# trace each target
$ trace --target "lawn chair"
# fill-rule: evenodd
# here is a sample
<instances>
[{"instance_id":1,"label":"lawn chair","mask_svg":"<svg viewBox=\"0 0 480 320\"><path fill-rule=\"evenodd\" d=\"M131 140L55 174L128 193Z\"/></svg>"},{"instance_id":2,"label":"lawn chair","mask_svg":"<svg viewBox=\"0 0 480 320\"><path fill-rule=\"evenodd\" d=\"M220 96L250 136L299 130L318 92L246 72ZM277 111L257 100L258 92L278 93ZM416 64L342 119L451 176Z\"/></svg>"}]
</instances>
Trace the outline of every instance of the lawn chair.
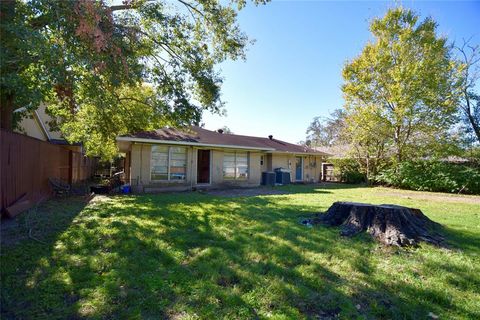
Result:
<instances>
[{"instance_id":1,"label":"lawn chair","mask_svg":"<svg viewBox=\"0 0 480 320\"><path fill-rule=\"evenodd\" d=\"M71 186L67 183L58 178L50 177L52 178L48 178L50 186L51 186L56 196L57 195L65 195L65 196L69 195L71 190Z\"/></svg>"}]
</instances>

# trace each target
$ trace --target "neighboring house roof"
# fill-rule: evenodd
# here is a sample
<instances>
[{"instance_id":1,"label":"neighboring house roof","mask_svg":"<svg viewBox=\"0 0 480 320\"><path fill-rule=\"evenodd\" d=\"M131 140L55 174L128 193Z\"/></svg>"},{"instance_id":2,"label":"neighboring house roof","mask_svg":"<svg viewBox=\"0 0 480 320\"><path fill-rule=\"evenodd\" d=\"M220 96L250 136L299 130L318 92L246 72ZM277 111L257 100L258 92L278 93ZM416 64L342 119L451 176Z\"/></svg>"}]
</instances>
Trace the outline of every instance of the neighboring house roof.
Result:
<instances>
[{"instance_id":1,"label":"neighboring house roof","mask_svg":"<svg viewBox=\"0 0 480 320\"><path fill-rule=\"evenodd\" d=\"M59 131L52 130L49 124L52 120L51 116L46 113L46 104L41 104L37 109L30 111L23 107L17 109L13 112L18 112L23 113L28 112L27 116L22 119L19 125L21 129L20 132L32 137L34 137L41 140L48 141L55 144L62 144L67 145L69 144L63 137Z\"/></svg>"},{"instance_id":2,"label":"neighboring house roof","mask_svg":"<svg viewBox=\"0 0 480 320\"><path fill-rule=\"evenodd\" d=\"M204 129L197 126L193 126L186 129L164 128L156 130L140 132L133 134L119 136L116 140L122 141L161 143L170 143L188 145L228 147L246 149L261 150L274 152L295 153L308 153L326 155L326 154L307 147L294 144L268 137L268 138L231 134L217 132Z\"/></svg>"},{"instance_id":3,"label":"neighboring house roof","mask_svg":"<svg viewBox=\"0 0 480 320\"><path fill-rule=\"evenodd\" d=\"M78 142L76 143L70 143L64 139L50 139L49 142L53 144L60 145L78 146L82 146L82 144Z\"/></svg>"},{"instance_id":4,"label":"neighboring house roof","mask_svg":"<svg viewBox=\"0 0 480 320\"><path fill-rule=\"evenodd\" d=\"M314 147L312 148L320 152L323 152L330 155L335 158L343 158L348 157L349 153L352 149L351 146L344 144L346 145L340 145L327 147L325 146Z\"/></svg>"}]
</instances>

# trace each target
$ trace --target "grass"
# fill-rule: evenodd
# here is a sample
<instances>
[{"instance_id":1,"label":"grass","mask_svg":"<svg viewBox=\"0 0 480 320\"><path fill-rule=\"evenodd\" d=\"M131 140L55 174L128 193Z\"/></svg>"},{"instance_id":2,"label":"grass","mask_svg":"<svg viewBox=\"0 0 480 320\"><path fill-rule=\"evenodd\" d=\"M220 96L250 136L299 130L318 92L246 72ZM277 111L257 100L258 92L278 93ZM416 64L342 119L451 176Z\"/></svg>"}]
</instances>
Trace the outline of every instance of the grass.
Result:
<instances>
[{"instance_id":1,"label":"grass","mask_svg":"<svg viewBox=\"0 0 480 320\"><path fill-rule=\"evenodd\" d=\"M15 245L2 245L1 260L1 305L2 319L114 318L155 319L255 319L303 319L427 319L430 312L442 319L480 319L480 197L456 197L417 192L413 193L387 189L334 185L325 187L311 186L291 186L283 188L288 194L251 197L225 198L196 193L126 196L113 197L84 206L80 201L49 201L39 209L48 223L40 224L34 235L46 244L26 238ZM447 250L426 245L413 249L383 248L365 234L349 239L340 237L337 229L318 226L308 228L299 223L301 218L326 209L335 201L341 200L398 204L420 208L427 216L443 225L451 247Z\"/></svg>"}]
</instances>

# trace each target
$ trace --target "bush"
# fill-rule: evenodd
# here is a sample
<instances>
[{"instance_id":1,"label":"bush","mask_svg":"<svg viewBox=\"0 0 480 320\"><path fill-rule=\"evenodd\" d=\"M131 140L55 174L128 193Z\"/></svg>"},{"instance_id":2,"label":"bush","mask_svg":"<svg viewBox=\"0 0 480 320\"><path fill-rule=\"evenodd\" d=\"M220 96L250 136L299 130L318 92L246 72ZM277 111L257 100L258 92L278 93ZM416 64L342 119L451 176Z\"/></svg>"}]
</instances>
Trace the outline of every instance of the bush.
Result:
<instances>
[{"instance_id":1,"label":"bush","mask_svg":"<svg viewBox=\"0 0 480 320\"><path fill-rule=\"evenodd\" d=\"M332 160L334 166L334 170L335 174L339 176L341 181L346 183L350 183L354 184L366 182L365 174L362 173L360 167L358 163L355 159L347 158L340 159L336 159Z\"/></svg>"},{"instance_id":2,"label":"bush","mask_svg":"<svg viewBox=\"0 0 480 320\"><path fill-rule=\"evenodd\" d=\"M477 166L462 165L439 161L431 161L410 161L401 163L397 168L389 168L382 171L375 179L377 183L402 188L423 191L432 191L458 193L463 193L480 194L480 170Z\"/></svg>"}]
</instances>

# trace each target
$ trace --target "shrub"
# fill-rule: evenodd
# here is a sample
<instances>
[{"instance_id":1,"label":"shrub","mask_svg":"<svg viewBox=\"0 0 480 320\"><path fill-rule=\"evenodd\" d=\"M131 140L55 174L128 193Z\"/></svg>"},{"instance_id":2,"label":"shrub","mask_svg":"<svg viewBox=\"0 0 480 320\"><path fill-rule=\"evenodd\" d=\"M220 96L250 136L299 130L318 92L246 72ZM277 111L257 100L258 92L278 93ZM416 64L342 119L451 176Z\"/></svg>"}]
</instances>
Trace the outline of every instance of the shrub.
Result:
<instances>
[{"instance_id":1,"label":"shrub","mask_svg":"<svg viewBox=\"0 0 480 320\"><path fill-rule=\"evenodd\" d=\"M360 166L355 159L347 158L340 159L331 159L334 166L335 174L336 175L340 176L340 180L343 182L355 184L358 183L362 183L366 181L365 174L361 172Z\"/></svg>"},{"instance_id":2,"label":"shrub","mask_svg":"<svg viewBox=\"0 0 480 320\"><path fill-rule=\"evenodd\" d=\"M480 169L476 166L463 165L431 160L428 161L422 160L410 161L399 164L397 168L389 168L382 171L375 179L377 183L408 189L423 191L433 191L457 193L463 193L480 194Z\"/></svg>"}]
</instances>

